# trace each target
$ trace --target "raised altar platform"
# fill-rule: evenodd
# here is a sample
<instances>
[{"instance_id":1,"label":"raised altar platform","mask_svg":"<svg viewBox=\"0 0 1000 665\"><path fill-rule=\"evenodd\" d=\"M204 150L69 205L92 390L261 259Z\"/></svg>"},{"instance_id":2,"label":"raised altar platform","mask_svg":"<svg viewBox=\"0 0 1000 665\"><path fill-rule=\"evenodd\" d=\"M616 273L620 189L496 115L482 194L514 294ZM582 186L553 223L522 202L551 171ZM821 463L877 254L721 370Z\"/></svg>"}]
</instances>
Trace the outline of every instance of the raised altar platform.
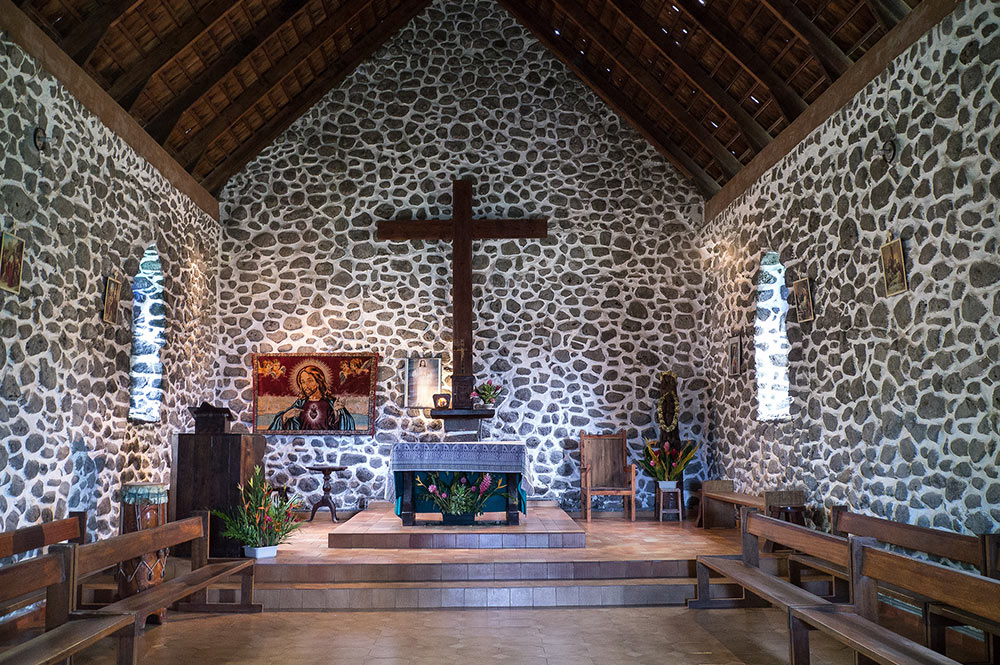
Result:
<instances>
[{"instance_id":1,"label":"raised altar platform","mask_svg":"<svg viewBox=\"0 0 1000 665\"><path fill-rule=\"evenodd\" d=\"M529 510L518 525L506 525L506 513L485 513L473 526L446 526L439 524L440 516L428 515L429 519L417 528L405 527L396 516L392 504L386 503L371 504L368 509L357 514L329 534L329 548L415 549L461 549L586 548L586 532L553 501L531 501Z\"/></svg>"}]
</instances>

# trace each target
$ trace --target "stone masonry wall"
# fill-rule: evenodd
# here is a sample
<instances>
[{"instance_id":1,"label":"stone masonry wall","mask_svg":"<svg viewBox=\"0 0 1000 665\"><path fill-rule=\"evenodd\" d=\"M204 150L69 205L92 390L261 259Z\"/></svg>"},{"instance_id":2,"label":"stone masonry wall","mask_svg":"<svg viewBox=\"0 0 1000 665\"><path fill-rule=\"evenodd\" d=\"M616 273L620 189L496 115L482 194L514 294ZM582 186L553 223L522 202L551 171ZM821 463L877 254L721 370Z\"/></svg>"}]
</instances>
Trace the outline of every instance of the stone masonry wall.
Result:
<instances>
[{"instance_id":1,"label":"stone masonry wall","mask_svg":"<svg viewBox=\"0 0 1000 665\"><path fill-rule=\"evenodd\" d=\"M969 0L914 46L703 230L699 243L704 245L710 296L702 324L707 384L713 386L710 434L715 472L750 490L779 486L804 487L814 507L845 503L861 511L902 521L974 533L1000 529L1000 207L1000 5L986 0ZM788 316L792 405L790 422L757 423L753 367L734 379L725 372L726 338L753 326L755 280L764 250L779 252L788 282L809 276L817 318L799 324L793 307ZM878 254L887 232L902 238L910 290L888 298L885 294ZM900 156L890 164L872 154L887 138L895 141Z\"/></svg>"},{"instance_id":2,"label":"stone masonry wall","mask_svg":"<svg viewBox=\"0 0 1000 665\"><path fill-rule=\"evenodd\" d=\"M216 287L219 226L97 120L17 46L0 33L0 143L6 146L0 188L1 226L26 241L21 293L0 293L0 530L65 517L69 510L89 509L91 537L117 533L118 489L125 481L166 479L172 434L191 426L186 407L214 397ZM163 354L165 399L160 424L128 422L132 298L130 283L145 249L155 242L163 259L167 318L166 343ZM109 275L125 276L117 324L102 322L104 283ZM50 147L40 154L32 142L33 129L40 124L52 138Z\"/></svg>"},{"instance_id":3,"label":"stone masonry wall","mask_svg":"<svg viewBox=\"0 0 1000 665\"><path fill-rule=\"evenodd\" d=\"M376 243L375 221L408 215L423 218L451 215L451 178L473 177L476 217L548 216L550 232L546 240L477 242L474 247L476 375L511 388L482 438L527 440L534 471L534 496L558 499L565 507L579 509L579 434L625 428L634 454L639 455L643 437L652 437L658 372L673 367L681 375L682 436L699 436L705 382L688 379L696 311L703 288L693 230L701 221L702 201L687 181L493 1L437 1L297 122L226 186L221 198L224 208L219 393L247 429L251 420L250 354L254 352L377 350L381 355L375 437L270 436L266 462L272 476L312 501L319 497L319 480L303 468L310 463L335 462L350 467L333 488L339 506L354 507L361 496L380 500L384 495L389 444L398 439L442 439L441 422L401 408L404 358L414 355L441 355L446 378L451 374L450 243ZM640 502L651 507L651 483L642 477Z\"/></svg>"}]
</instances>

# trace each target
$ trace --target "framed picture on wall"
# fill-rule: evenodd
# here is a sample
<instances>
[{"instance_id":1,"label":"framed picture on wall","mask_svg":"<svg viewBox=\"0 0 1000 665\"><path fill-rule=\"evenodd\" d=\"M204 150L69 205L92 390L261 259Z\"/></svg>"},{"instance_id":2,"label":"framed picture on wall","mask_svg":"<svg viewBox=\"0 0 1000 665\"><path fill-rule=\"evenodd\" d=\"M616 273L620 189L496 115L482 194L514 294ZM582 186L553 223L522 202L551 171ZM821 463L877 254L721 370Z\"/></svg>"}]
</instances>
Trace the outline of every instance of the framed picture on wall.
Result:
<instances>
[{"instance_id":1,"label":"framed picture on wall","mask_svg":"<svg viewBox=\"0 0 1000 665\"><path fill-rule=\"evenodd\" d=\"M23 265L24 241L11 233L3 232L0 244L0 289L13 293L19 293L21 281Z\"/></svg>"},{"instance_id":2,"label":"framed picture on wall","mask_svg":"<svg viewBox=\"0 0 1000 665\"><path fill-rule=\"evenodd\" d=\"M117 322L122 282L114 277L109 276L107 279L104 296L103 321L109 323L113 324Z\"/></svg>"},{"instance_id":3,"label":"framed picture on wall","mask_svg":"<svg viewBox=\"0 0 1000 665\"><path fill-rule=\"evenodd\" d=\"M417 409L428 409L435 408L434 395L441 393L441 357L411 357L406 359L404 394L404 408Z\"/></svg>"},{"instance_id":4,"label":"framed picture on wall","mask_svg":"<svg viewBox=\"0 0 1000 665\"><path fill-rule=\"evenodd\" d=\"M906 291L908 287L902 244L900 237L887 242L882 246L880 251L886 296L892 296Z\"/></svg>"},{"instance_id":5,"label":"framed picture on wall","mask_svg":"<svg viewBox=\"0 0 1000 665\"><path fill-rule=\"evenodd\" d=\"M254 432L265 434L289 434L300 433L358 435L374 433L375 393L378 368L378 354L373 352L347 353L257 354L252 355L253 386Z\"/></svg>"},{"instance_id":6,"label":"framed picture on wall","mask_svg":"<svg viewBox=\"0 0 1000 665\"><path fill-rule=\"evenodd\" d=\"M808 277L793 282L792 289L794 297L794 303L797 313L797 319L799 323L811 321L815 318Z\"/></svg>"},{"instance_id":7,"label":"framed picture on wall","mask_svg":"<svg viewBox=\"0 0 1000 665\"><path fill-rule=\"evenodd\" d=\"M734 336L729 339L728 346L728 364L730 376L736 376L742 372L741 336Z\"/></svg>"}]
</instances>

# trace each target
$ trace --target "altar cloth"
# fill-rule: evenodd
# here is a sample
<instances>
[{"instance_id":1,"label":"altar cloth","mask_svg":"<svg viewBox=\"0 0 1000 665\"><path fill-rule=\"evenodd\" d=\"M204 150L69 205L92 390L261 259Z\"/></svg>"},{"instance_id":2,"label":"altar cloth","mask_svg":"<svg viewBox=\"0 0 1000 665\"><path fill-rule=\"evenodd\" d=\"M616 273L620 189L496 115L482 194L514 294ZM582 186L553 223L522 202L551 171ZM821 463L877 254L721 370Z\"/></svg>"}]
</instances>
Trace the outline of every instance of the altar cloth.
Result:
<instances>
[{"instance_id":1,"label":"altar cloth","mask_svg":"<svg viewBox=\"0 0 1000 665\"><path fill-rule=\"evenodd\" d=\"M520 479L518 490L520 511L526 514L527 493L531 488L529 464L524 441L435 442L399 442L392 445L389 464L390 481L386 487L386 499L394 503L398 515L401 509L401 498L397 495L396 486L401 484L401 473L407 471L419 472L424 471L485 473L498 474L517 473Z\"/></svg>"}]
</instances>

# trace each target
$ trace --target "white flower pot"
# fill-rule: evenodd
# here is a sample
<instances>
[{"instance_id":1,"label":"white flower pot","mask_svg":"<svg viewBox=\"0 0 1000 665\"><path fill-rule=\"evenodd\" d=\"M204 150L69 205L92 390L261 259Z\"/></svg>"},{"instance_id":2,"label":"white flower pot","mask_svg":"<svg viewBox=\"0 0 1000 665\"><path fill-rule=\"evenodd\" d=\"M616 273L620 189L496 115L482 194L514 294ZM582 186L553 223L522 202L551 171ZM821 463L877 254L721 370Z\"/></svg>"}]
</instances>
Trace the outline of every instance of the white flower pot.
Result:
<instances>
[{"instance_id":1,"label":"white flower pot","mask_svg":"<svg viewBox=\"0 0 1000 665\"><path fill-rule=\"evenodd\" d=\"M274 558L277 552L277 545L273 546L255 547L245 546L243 547L244 553L246 557L255 559Z\"/></svg>"},{"instance_id":2,"label":"white flower pot","mask_svg":"<svg viewBox=\"0 0 1000 665\"><path fill-rule=\"evenodd\" d=\"M674 481L665 480L663 481L657 481L660 490L666 490L677 489L679 481L673 480Z\"/></svg>"}]
</instances>

